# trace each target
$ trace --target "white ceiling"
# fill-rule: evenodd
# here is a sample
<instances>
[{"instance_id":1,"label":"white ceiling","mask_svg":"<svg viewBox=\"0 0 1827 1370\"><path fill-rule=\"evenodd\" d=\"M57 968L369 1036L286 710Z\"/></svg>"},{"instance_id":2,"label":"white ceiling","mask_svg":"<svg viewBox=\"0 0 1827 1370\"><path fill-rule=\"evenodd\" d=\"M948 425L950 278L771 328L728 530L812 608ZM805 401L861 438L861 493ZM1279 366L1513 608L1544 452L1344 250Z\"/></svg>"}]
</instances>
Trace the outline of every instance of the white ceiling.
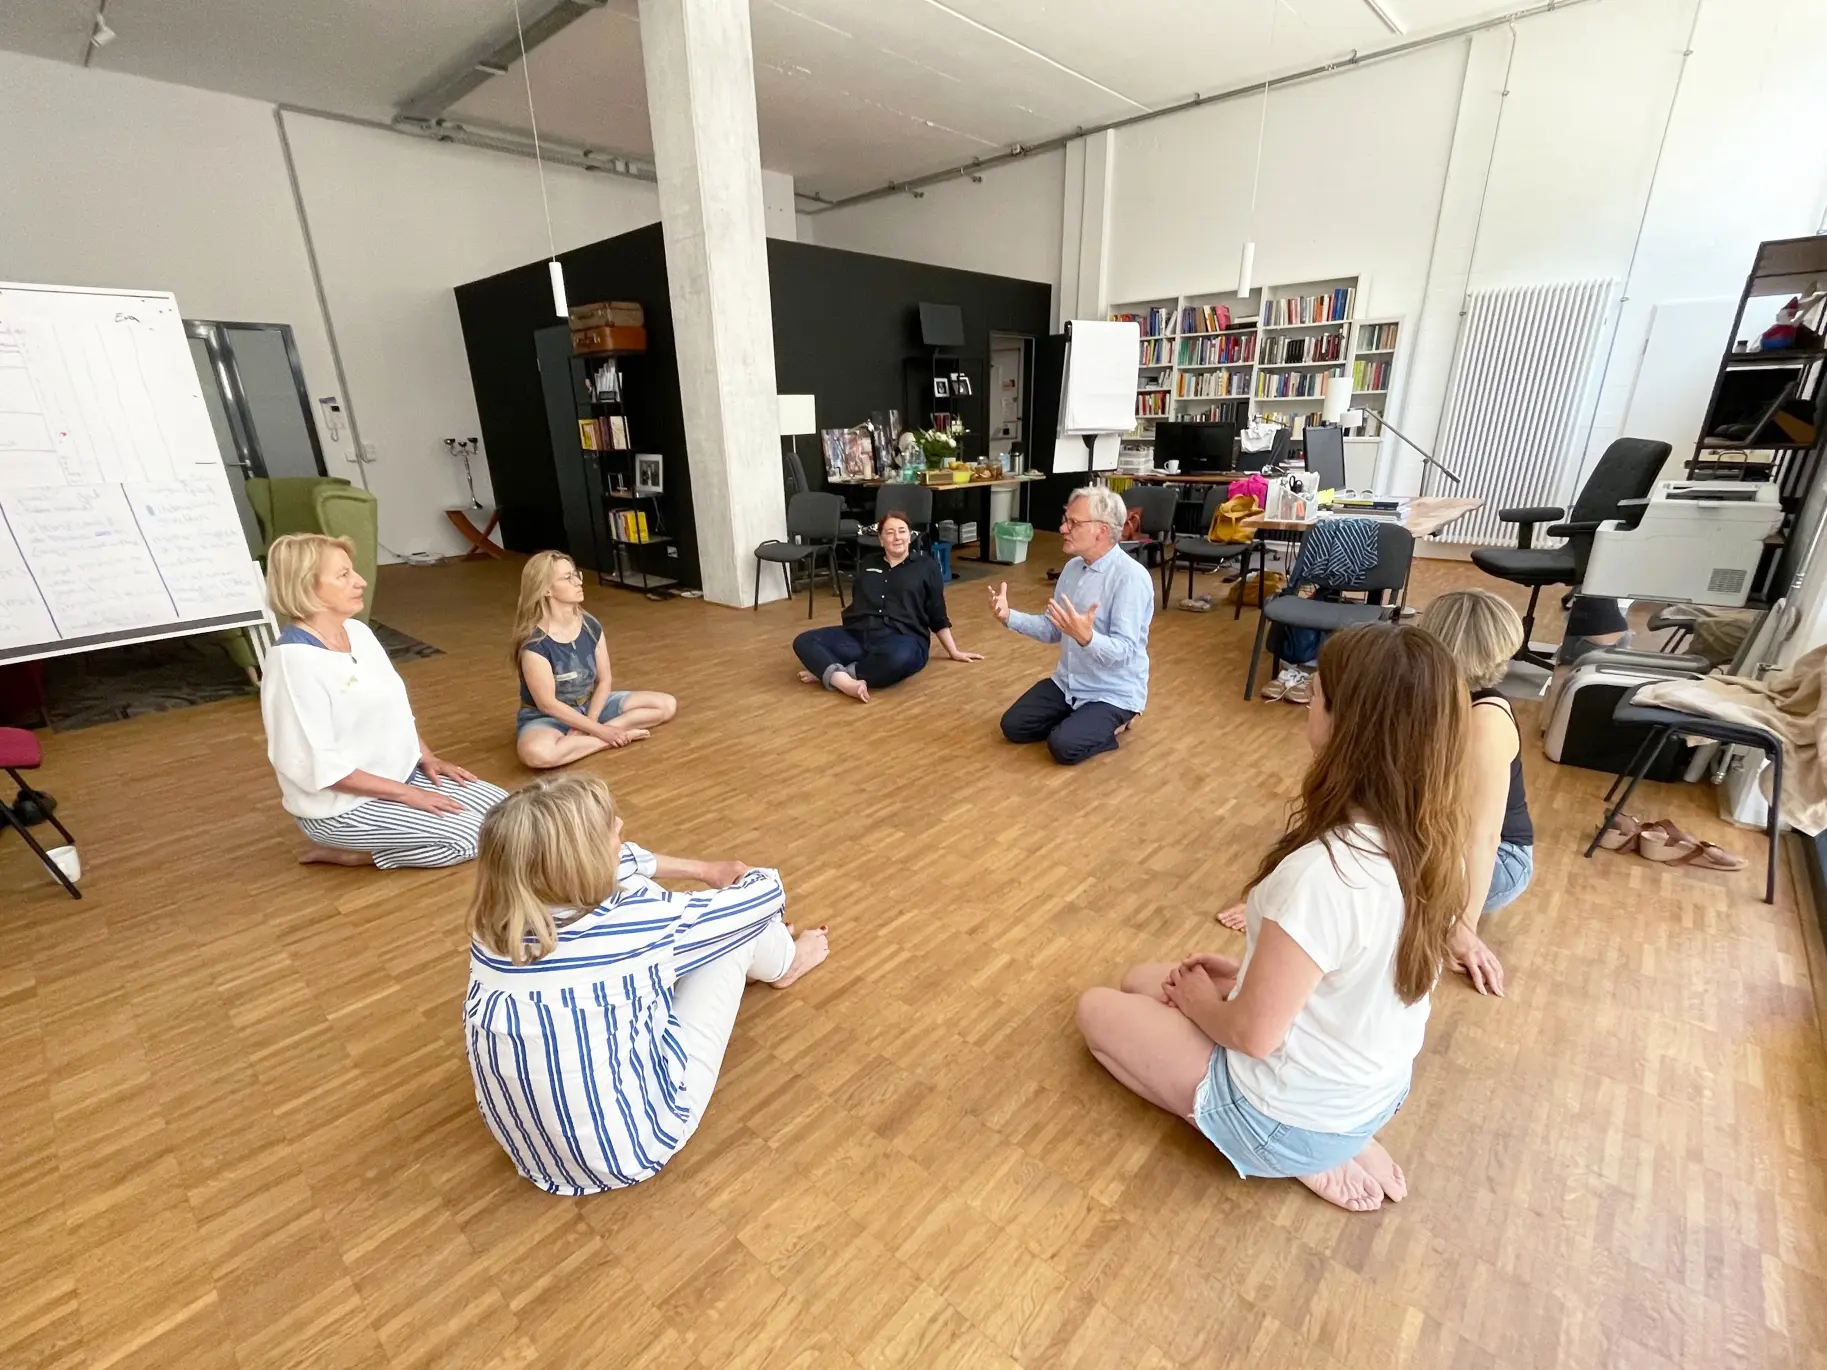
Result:
<instances>
[{"instance_id":1,"label":"white ceiling","mask_svg":"<svg viewBox=\"0 0 1827 1370\"><path fill-rule=\"evenodd\" d=\"M763 164L796 176L801 189L837 197L1133 113L1396 41L1361 0L831 0L750 0ZM119 37L91 65L279 102L380 118L462 60L513 32L509 0L111 0L106 18ZM635 0L609 0L533 52L531 68L542 134L609 151L650 153ZM94 13L93 0L17 0L0 6L0 47L79 62ZM449 118L526 130L525 92L519 67L491 79L449 110ZM1412 36L1500 13L1517 0L1387 0ZM545 0L522 0L527 12L539 12Z\"/></svg>"}]
</instances>

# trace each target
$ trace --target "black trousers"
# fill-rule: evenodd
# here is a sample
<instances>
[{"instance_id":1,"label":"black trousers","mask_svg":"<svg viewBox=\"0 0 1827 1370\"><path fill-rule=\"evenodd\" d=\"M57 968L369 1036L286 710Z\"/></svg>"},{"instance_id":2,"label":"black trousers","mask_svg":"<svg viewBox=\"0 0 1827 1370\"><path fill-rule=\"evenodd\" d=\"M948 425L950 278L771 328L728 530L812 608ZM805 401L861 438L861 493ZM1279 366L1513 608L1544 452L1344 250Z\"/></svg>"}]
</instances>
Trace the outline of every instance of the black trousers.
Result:
<instances>
[{"instance_id":1,"label":"black trousers","mask_svg":"<svg viewBox=\"0 0 1827 1370\"><path fill-rule=\"evenodd\" d=\"M1045 741L1051 757L1061 765L1077 765L1095 755L1116 749L1116 730L1133 719L1135 713L1101 701L1090 701L1074 709L1055 682L1048 678L1032 686L1006 711L1001 720L1001 730L1009 741L1019 743Z\"/></svg>"}]
</instances>

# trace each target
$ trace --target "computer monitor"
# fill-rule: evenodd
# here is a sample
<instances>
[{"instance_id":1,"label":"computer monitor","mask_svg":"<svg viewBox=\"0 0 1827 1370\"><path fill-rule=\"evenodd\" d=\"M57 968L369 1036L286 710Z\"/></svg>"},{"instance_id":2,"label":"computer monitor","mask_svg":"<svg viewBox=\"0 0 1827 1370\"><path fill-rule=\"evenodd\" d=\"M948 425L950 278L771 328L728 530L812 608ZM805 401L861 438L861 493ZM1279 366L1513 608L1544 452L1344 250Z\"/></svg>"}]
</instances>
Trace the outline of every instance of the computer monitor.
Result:
<instances>
[{"instance_id":1,"label":"computer monitor","mask_svg":"<svg viewBox=\"0 0 1827 1370\"><path fill-rule=\"evenodd\" d=\"M1344 433L1342 427L1309 423L1304 430L1304 440L1307 468L1315 477L1318 490L1346 488L1344 448Z\"/></svg>"},{"instance_id":2,"label":"computer monitor","mask_svg":"<svg viewBox=\"0 0 1827 1370\"><path fill-rule=\"evenodd\" d=\"M1155 426L1155 460L1157 468L1166 468L1170 462L1178 461L1178 471L1188 474L1236 469L1234 452L1238 429L1235 423L1163 421Z\"/></svg>"}]
</instances>

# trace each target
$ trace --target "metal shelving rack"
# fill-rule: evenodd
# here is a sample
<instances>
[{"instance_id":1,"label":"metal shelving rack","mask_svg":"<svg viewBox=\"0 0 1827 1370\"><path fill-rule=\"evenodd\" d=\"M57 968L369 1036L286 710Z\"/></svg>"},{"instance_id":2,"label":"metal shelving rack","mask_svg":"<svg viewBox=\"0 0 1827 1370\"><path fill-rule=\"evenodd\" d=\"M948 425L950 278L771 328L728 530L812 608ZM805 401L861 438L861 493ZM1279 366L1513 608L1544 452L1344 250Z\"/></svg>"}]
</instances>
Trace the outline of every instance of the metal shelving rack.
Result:
<instances>
[{"instance_id":1,"label":"metal shelving rack","mask_svg":"<svg viewBox=\"0 0 1827 1370\"><path fill-rule=\"evenodd\" d=\"M599 516L590 520L598 583L647 593L679 585L678 579L651 571L641 562L641 549L666 547L673 540L662 532L653 532L644 542L615 537L610 515L621 509L633 508L648 513L650 528L663 529L659 494L637 494L634 476L635 451L630 430L628 448L604 448L593 451L598 478ZM572 355L573 388L579 420L618 417L628 426L628 410L620 389L614 399L597 399L591 377L593 364L612 359L619 364L627 353L600 352ZM614 550L610 558L603 557L604 538ZM610 561L610 573L603 571L604 560ZM621 384L626 385L626 371L621 371Z\"/></svg>"},{"instance_id":2,"label":"metal shelving rack","mask_svg":"<svg viewBox=\"0 0 1827 1370\"><path fill-rule=\"evenodd\" d=\"M1693 452L1685 465L1688 479L1768 480L1777 484L1784 520L1757 569L1754 597L1765 602L1785 592L1804 549L1793 546L1792 535L1799 513L1820 478L1827 428L1827 348L1742 351L1747 312L1754 300L1767 303L1771 317L1785 299L1827 289L1827 235L1762 242L1744 287ZM1827 301L1808 310L1803 321L1818 334L1827 333ZM1757 431L1727 434L1721 431L1731 426L1746 427L1747 404ZM1753 316L1753 333L1763 331Z\"/></svg>"}]
</instances>

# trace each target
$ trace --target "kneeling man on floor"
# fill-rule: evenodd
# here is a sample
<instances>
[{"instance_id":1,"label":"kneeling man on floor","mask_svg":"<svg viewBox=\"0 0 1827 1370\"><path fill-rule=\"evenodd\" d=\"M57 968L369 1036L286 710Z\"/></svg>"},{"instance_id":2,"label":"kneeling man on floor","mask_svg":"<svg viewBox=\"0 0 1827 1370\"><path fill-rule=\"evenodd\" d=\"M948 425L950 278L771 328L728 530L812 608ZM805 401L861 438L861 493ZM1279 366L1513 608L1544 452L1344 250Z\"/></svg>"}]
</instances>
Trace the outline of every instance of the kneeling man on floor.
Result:
<instances>
[{"instance_id":1,"label":"kneeling man on floor","mask_svg":"<svg viewBox=\"0 0 1827 1370\"><path fill-rule=\"evenodd\" d=\"M1045 741L1054 761L1070 766L1117 747L1116 738L1145 707L1149 672L1147 641L1156 601L1151 575L1117 545L1126 512L1120 496L1105 487L1088 487L1073 492L1061 523L1062 548L1069 557L1043 615L1010 610L1006 582L991 589L991 605L998 619L1013 631L1042 642L1062 644L1059 663L1052 676L1029 689L1001 718L1002 733L1013 743Z\"/></svg>"}]
</instances>

